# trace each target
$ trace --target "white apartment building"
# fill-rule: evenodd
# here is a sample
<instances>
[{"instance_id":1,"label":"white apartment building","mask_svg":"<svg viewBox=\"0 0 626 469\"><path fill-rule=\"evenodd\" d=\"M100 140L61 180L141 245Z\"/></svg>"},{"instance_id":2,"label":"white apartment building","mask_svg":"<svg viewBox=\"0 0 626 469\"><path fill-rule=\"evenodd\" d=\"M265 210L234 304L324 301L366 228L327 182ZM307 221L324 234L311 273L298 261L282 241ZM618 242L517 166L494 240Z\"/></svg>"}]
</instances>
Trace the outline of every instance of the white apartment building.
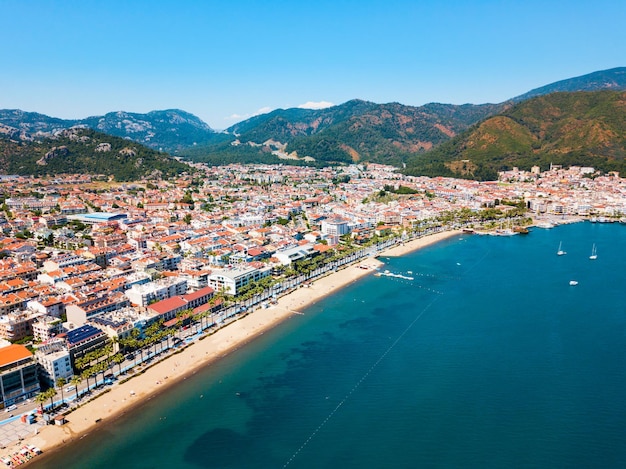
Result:
<instances>
[{"instance_id":1,"label":"white apartment building","mask_svg":"<svg viewBox=\"0 0 626 469\"><path fill-rule=\"evenodd\" d=\"M271 267L267 267L260 269L252 267L244 267L232 266L232 268L218 269L214 269L208 279L208 284L217 292L223 291L228 294L235 295L240 288L249 283L260 279L270 275L271 271Z\"/></svg>"},{"instance_id":2,"label":"white apartment building","mask_svg":"<svg viewBox=\"0 0 626 469\"><path fill-rule=\"evenodd\" d=\"M187 281L179 277L167 277L139 285L133 285L131 289L126 290L125 294L132 304L142 307L145 307L153 302L163 300L175 296L184 295L188 289Z\"/></svg>"},{"instance_id":3,"label":"white apartment building","mask_svg":"<svg viewBox=\"0 0 626 469\"><path fill-rule=\"evenodd\" d=\"M57 341L39 347L35 354L36 359L40 365L41 374L41 378L45 380L51 386L56 386L57 379L63 378L68 382L73 377L73 372L69 352L62 341Z\"/></svg>"}]
</instances>

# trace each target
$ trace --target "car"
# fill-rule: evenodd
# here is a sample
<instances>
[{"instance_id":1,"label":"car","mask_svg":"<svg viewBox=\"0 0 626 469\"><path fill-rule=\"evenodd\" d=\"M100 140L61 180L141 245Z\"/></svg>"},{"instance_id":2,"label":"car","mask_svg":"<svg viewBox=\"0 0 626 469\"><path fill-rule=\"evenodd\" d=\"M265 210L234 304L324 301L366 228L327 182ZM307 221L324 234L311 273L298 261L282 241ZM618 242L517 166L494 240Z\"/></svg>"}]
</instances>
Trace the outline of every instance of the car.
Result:
<instances>
[{"instance_id":1,"label":"car","mask_svg":"<svg viewBox=\"0 0 626 469\"><path fill-rule=\"evenodd\" d=\"M17 409L17 405L13 404L14 405L11 405L5 408L5 412L7 412L7 413Z\"/></svg>"},{"instance_id":2,"label":"car","mask_svg":"<svg viewBox=\"0 0 626 469\"><path fill-rule=\"evenodd\" d=\"M125 356L126 360L132 360L134 359L134 355L133 353L129 353Z\"/></svg>"},{"instance_id":3,"label":"car","mask_svg":"<svg viewBox=\"0 0 626 469\"><path fill-rule=\"evenodd\" d=\"M68 386L65 390L65 392L70 392L76 390L76 386L72 385L70 386Z\"/></svg>"}]
</instances>

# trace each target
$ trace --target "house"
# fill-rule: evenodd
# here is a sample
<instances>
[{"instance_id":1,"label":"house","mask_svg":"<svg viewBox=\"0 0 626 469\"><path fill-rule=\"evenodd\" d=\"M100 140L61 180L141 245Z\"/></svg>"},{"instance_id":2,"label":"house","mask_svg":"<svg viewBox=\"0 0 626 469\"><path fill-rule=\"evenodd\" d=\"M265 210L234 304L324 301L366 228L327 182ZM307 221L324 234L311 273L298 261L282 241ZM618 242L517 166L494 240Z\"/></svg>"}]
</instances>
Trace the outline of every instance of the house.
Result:
<instances>
[{"instance_id":1,"label":"house","mask_svg":"<svg viewBox=\"0 0 626 469\"><path fill-rule=\"evenodd\" d=\"M6 407L21 402L34 396L40 392L40 386L38 376L38 365L33 355L24 345L13 344L6 347L0 348L0 396L1 400L0 405Z\"/></svg>"}]
</instances>

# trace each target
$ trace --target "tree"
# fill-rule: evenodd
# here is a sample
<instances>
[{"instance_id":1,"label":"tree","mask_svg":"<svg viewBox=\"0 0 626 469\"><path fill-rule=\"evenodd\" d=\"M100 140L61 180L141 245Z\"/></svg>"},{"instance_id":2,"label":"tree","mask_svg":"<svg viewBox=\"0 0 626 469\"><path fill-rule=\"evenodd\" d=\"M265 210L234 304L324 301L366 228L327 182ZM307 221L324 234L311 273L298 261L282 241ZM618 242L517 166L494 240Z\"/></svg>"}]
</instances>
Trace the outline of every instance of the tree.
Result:
<instances>
[{"instance_id":1,"label":"tree","mask_svg":"<svg viewBox=\"0 0 626 469\"><path fill-rule=\"evenodd\" d=\"M82 381L82 379L80 375L75 375L71 378L70 382L74 387L75 385L76 397L76 401L78 398L78 386Z\"/></svg>"},{"instance_id":2,"label":"tree","mask_svg":"<svg viewBox=\"0 0 626 469\"><path fill-rule=\"evenodd\" d=\"M90 376L91 378L91 374L90 370L86 370L82 372L80 376L81 376L81 381L84 379L87 383L87 392L89 392L89 386L90 388L89 381Z\"/></svg>"},{"instance_id":3,"label":"tree","mask_svg":"<svg viewBox=\"0 0 626 469\"><path fill-rule=\"evenodd\" d=\"M55 409L54 408L54 397L57 393L56 389L52 387L45 391L46 395L46 397L50 399L51 403L51 410Z\"/></svg>"},{"instance_id":4,"label":"tree","mask_svg":"<svg viewBox=\"0 0 626 469\"><path fill-rule=\"evenodd\" d=\"M44 402L49 398L44 390L36 395L34 401L40 405L42 415L44 412L44 408L43 406Z\"/></svg>"},{"instance_id":5,"label":"tree","mask_svg":"<svg viewBox=\"0 0 626 469\"><path fill-rule=\"evenodd\" d=\"M66 379L63 377L61 377L56 380L56 385L61 391L61 400L63 404L64 402L63 386L66 384Z\"/></svg>"}]
</instances>

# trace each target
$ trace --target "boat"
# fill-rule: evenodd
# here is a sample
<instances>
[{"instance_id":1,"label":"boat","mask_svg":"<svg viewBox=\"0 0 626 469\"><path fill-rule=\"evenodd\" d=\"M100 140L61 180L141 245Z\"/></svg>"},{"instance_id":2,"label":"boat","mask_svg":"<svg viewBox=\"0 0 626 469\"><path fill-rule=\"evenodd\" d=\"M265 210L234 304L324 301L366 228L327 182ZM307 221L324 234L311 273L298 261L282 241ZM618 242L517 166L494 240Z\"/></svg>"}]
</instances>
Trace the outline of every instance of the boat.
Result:
<instances>
[{"instance_id":1,"label":"boat","mask_svg":"<svg viewBox=\"0 0 626 469\"><path fill-rule=\"evenodd\" d=\"M527 228L519 226L517 226L513 228L513 231L520 234L528 234L529 232L529 230Z\"/></svg>"},{"instance_id":2,"label":"boat","mask_svg":"<svg viewBox=\"0 0 626 469\"><path fill-rule=\"evenodd\" d=\"M560 242L559 247L557 251L557 255L561 256L566 254L566 253L562 248L562 242Z\"/></svg>"},{"instance_id":3,"label":"boat","mask_svg":"<svg viewBox=\"0 0 626 469\"><path fill-rule=\"evenodd\" d=\"M574 280L570 280L569 283L570 286L574 286L578 285L578 281Z\"/></svg>"},{"instance_id":4,"label":"boat","mask_svg":"<svg viewBox=\"0 0 626 469\"><path fill-rule=\"evenodd\" d=\"M589 255L589 259L594 260L598 259L597 258L597 254L595 242L592 247L592 252L590 256Z\"/></svg>"},{"instance_id":5,"label":"boat","mask_svg":"<svg viewBox=\"0 0 626 469\"><path fill-rule=\"evenodd\" d=\"M554 228L555 225L553 223L547 222L543 222L535 225L536 227L546 229L550 229Z\"/></svg>"}]
</instances>

